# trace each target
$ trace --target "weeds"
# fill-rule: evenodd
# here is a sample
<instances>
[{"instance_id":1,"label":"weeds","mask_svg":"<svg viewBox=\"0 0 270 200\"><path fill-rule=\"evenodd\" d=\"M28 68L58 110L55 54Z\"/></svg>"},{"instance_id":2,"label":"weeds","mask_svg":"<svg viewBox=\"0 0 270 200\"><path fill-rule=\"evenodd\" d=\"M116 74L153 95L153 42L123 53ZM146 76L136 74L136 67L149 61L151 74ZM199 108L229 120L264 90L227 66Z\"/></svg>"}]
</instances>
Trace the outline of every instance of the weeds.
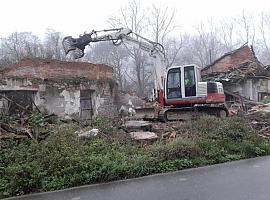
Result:
<instances>
[{"instance_id":1,"label":"weeds","mask_svg":"<svg viewBox=\"0 0 270 200\"><path fill-rule=\"evenodd\" d=\"M58 124L46 139L42 140L31 140L25 141L19 144L0 149L0 198L36 192L60 189L85 184L101 182L137 177L157 173L173 171L188 168L258 156L266 155L270 155L270 141L257 137L256 133L249 128L249 124L242 119L237 118L219 119L207 117L198 120L179 124L176 128L178 135L176 139L166 142L158 141L152 145L144 146L134 144L126 140L117 140L112 137L93 137L86 140L78 139L75 133L79 126L75 124ZM107 135L113 135L114 128L110 122L98 118L91 126L101 129ZM31 120L32 127L42 127L45 121L37 116Z\"/></svg>"}]
</instances>

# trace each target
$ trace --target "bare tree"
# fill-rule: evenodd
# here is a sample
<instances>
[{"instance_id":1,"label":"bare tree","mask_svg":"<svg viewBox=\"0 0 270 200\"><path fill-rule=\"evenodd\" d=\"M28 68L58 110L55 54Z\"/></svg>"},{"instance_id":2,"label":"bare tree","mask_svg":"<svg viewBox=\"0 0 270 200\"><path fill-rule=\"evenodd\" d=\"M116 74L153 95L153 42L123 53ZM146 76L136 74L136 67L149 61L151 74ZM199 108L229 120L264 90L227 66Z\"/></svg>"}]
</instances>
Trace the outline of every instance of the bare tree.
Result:
<instances>
[{"instance_id":1,"label":"bare tree","mask_svg":"<svg viewBox=\"0 0 270 200\"><path fill-rule=\"evenodd\" d=\"M121 46L116 46L111 43L107 42L104 42L100 43L95 43L97 44L91 46L84 59L93 63L99 63L106 64L113 67L114 73L113 72L114 78L117 82L119 86L119 89L125 89L125 83L124 85L125 79L126 66L127 58L127 53L125 47Z\"/></svg>"},{"instance_id":2,"label":"bare tree","mask_svg":"<svg viewBox=\"0 0 270 200\"><path fill-rule=\"evenodd\" d=\"M16 32L11 34L6 38L2 38L1 41L1 59L3 59L8 63L13 63L18 61L24 57L39 57L41 54L41 44L37 36L33 35L29 32Z\"/></svg>"},{"instance_id":3,"label":"bare tree","mask_svg":"<svg viewBox=\"0 0 270 200\"><path fill-rule=\"evenodd\" d=\"M182 41L181 36L179 30L179 26L176 25L175 20L176 9L171 9L167 7L158 6L154 4L152 4L152 6L150 10L150 14L148 16L148 24L149 22L148 28L153 37L155 42L162 44L165 48L166 52L166 55L167 67L169 67L174 63L177 56L182 46Z\"/></svg>"},{"instance_id":4,"label":"bare tree","mask_svg":"<svg viewBox=\"0 0 270 200\"><path fill-rule=\"evenodd\" d=\"M260 40L259 45L260 43L259 50L259 56L261 61L266 64L270 64L270 13L261 13L260 24L259 23L260 37L261 35Z\"/></svg>"},{"instance_id":5,"label":"bare tree","mask_svg":"<svg viewBox=\"0 0 270 200\"><path fill-rule=\"evenodd\" d=\"M220 24L220 37L221 41L224 45L224 47L227 52L231 51L237 46L239 46L240 45L236 43L235 26L235 24L234 20L230 19L224 19L219 22Z\"/></svg>"},{"instance_id":6,"label":"bare tree","mask_svg":"<svg viewBox=\"0 0 270 200\"><path fill-rule=\"evenodd\" d=\"M152 6L150 10L150 15L148 15L148 20L149 26L148 28L153 36L156 43L157 42L163 44L164 44L166 39L170 33L176 30L177 26L176 26L174 21L175 19L176 10L175 9L171 9L168 7L156 6L158 5L152 4Z\"/></svg>"},{"instance_id":7,"label":"bare tree","mask_svg":"<svg viewBox=\"0 0 270 200\"><path fill-rule=\"evenodd\" d=\"M62 46L62 41L63 37L61 33L56 31L52 29L47 29L46 35L43 46L44 46L44 55L42 55L46 58L62 60L66 60L66 59Z\"/></svg>"},{"instance_id":8,"label":"bare tree","mask_svg":"<svg viewBox=\"0 0 270 200\"><path fill-rule=\"evenodd\" d=\"M201 23L200 25L196 27L197 33L197 37L193 38L194 46L195 48L193 53L197 56L198 60L200 60L200 65L203 66L209 65L211 63L221 55L224 53L224 46L221 41L218 35L217 34L219 31L218 27L211 21L207 21L209 22L206 24Z\"/></svg>"},{"instance_id":9,"label":"bare tree","mask_svg":"<svg viewBox=\"0 0 270 200\"><path fill-rule=\"evenodd\" d=\"M190 64L192 63L201 66L201 62L198 55L197 54L201 52L197 51L196 43L197 41L197 37L189 34L185 34L183 35L182 36L182 47L177 55L175 59L175 64L178 65Z\"/></svg>"},{"instance_id":10,"label":"bare tree","mask_svg":"<svg viewBox=\"0 0 270 200\"><path fill-rule=\"evenodd\" d=\"M255 41L256 31L256 25L255 27L253 16L249 13L243 10L242 14L240 18L236 18L235 21L238 25L237 27L237 31L239 39L238 39L240 43L245 44L243 43L247 43L253 45L254 45Z\"/></svg>"},{"instance_id":11,"label":"bare tree","mask_svg":"<svg viewBox=\"0 0 270 200\"><path fill-rule=\"evenodd\" d=\"M176 64L176 60L180 52L183 47L183 40L182 36L178 36L180 37L171 37L167 38L165 43L164 45L166 53L166 66L167 68L172 66ZM182 64L184 63L179 63Z\"/></svg>"},{"instance_id":12,"label":"bare tree","mask_svg":"<svg viewBox=\"0 0 270 200\"><path fill-rule=\"evenodd\" d=\"M126 75L132 82L136 84L136 89L139 95L144 95L147 93L147 89L151 85L152 81L148 75L152 73L149 70L149 64L147 61L147 57L143 51L135 47L125 46L127 47L127 51L130 57L130 61L133 68L127 71ZM137 33L142 35L146 29L146 20L145 11L141 7L140 1L134 0L130 0L126 7L120 9L120 14L116 16L109 18L108 23L113 27L125 27L130 29ZM134 35L134 36L139 40L138 36Z\"/></svg>"}]
</instances>

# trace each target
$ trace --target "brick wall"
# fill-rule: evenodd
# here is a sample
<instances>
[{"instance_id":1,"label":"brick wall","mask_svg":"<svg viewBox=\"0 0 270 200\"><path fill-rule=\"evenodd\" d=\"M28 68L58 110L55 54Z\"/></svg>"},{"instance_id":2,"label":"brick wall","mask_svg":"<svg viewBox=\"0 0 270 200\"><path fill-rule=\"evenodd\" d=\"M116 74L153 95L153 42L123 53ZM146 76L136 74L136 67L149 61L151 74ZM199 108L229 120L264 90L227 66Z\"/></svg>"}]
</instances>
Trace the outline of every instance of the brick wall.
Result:
<instances>
[{"instance_id":1,"label":"brick wall","mask_svg":"<svg viewBox=\"0 0 270 200\"><path fill-rule=\"evenodd\" d=\"M4 69L2 72L4 77L13 77L36 78L42 79L55 78L68 78L72 77L73 78L77 77L91 79L91 80L102 79L112 79L113 75L113 69L106 65L100 64L96 64L80 62L69 62L54 60L47 59L31 58L23 59L19 62Z\"/></svg>"},{"instance_id":2,"label":"brick wall","mask_svg":"<svg viewBox=\"0 0 270 200\"><path fill-rule=\"evenodd\" d=\"M226 55L212 64L211 66L202 70L202 75L203 75L215 72L225 72L229 70L230 68L237 67L237 66L245 61L249 60L251 61L255 61L256 59L250 47L248 46L244 46L242 47L227 55Z\"/></svg>"}]
</instances>

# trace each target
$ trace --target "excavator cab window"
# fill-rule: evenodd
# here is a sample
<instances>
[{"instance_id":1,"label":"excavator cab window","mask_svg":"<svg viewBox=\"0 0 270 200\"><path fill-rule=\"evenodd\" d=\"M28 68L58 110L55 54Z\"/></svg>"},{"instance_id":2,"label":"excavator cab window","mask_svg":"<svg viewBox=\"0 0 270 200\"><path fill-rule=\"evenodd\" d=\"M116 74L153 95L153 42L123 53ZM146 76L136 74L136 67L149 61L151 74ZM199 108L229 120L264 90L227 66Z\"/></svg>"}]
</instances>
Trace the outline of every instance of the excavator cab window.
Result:
<instances>
[{"instance_id":1,"label":"excavator cab window","mask_svg":"<svg viewBox=\"0 0 270 200\"><path fill-rule=\"evenodd\" d=\"M170 99L178 98L182 98L181 87L181 73L180 68L173 68L175 69L171 69L168 71L167 82L167 98Z\"/></svg>"},{"instance_id":2,"label":"excavator cab window","mask_svg":"<svg viewBox=\"0 0 270 200\"><path fill-rule=\"evenodd\" d=\"M184 68L184 76L185 92L185 97L196 96L196 84L195 71L194 66L188 66Z\"/></svg>"}]
</instances>

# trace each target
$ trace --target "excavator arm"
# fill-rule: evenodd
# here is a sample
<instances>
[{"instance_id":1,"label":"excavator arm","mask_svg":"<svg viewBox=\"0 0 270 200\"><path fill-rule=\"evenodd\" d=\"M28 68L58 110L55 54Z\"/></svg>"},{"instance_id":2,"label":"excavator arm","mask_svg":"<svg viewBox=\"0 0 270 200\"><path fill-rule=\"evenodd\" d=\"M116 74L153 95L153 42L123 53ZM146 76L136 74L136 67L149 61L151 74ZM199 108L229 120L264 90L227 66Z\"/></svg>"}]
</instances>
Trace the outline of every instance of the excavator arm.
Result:
<instances>
[{"instance_id":1,"label":"excavator arm","mask_svg":"<svg viewBox=\"0 0 270 200\"><path fill-rule=\"evenodd\" d=\"M62 43L66 56L69 52L73 52L73 57L76 59L80 58L84 56L85 47L91 43L106 41L111 41L115 45L120 45L124 43L130 46L135 47L144 51L148 53L150 57L154 58L155 70L154 68L155 74L155 90L158 91L163 89L163 81L164 73L166 69L165 58L165 54L164 47L160 44L147 39L133 32L129 29L125 28L120 28L116 29L110 29L98 31L93 31L89 33L85 33L78 38L73 38L70 36L65 37Z\"/></svg>"},{"instance_id":2,"label":"excavator arm","mask_svg":"<svg viewBox=\"0 0 270 200\"><path fill-rule=\"evenodd\" d=\"M78 59L84 56L84 53L85 47L91 43L95 42L108 41L112 41L114 45L119 45L121 42L123 37L127 37L132 31L128 29L121 28L119 29L111 29L99 31L93 31L89 33L85 33L78 38L73 38L70 36L65 37L62 42L64 50L66 54L66 56L69 52L73 51L73 55L75 59ZM100 36L98 35L102 32L107 33Z\"/></svg>"}]
</instances>

